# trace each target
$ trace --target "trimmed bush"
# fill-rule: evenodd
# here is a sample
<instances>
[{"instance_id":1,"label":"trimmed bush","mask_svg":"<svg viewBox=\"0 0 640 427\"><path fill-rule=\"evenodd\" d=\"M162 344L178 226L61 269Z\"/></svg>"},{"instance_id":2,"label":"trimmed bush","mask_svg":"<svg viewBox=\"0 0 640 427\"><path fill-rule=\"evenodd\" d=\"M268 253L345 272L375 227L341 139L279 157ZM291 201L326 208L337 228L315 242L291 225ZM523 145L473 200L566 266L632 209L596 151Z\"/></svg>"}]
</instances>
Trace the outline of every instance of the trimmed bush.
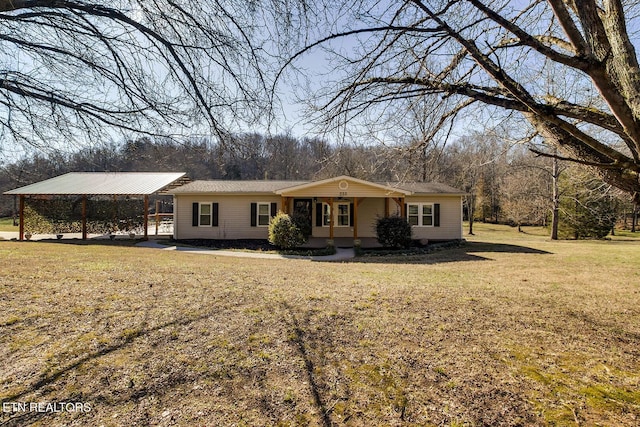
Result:
<instances>
[{"instance_id":1,"label":"trimmed bush","mask_svg":"<svg viewBox=\"0 0 640 427\"><path fill-rule=\"evenodd\" d=\"M308 214L306 210L302 212L295 212L291 218L294 224L298 227L302 234L305 242L308 240L312 233L312 226Z\"/></svg>"},{"instance_id":2,"label":"trimmed bush","mask_svg":"<svg viewBox=\"0 0 640 427\"><path fill-rule=\"evenodd\" d=\"M269 225L269 242L279 248L285 249L289 249L297 247L305 243L305 239L299 227L295 223L290 216L282 212L280 212L274 217L273 217Z\"/></svg>"},{"instance_id":3,"label":"trimmed bush","mask_svg":"<svg viewBox=\"0 0 640 427\"><path fill-rule=\"evenodd\" d=\"M411 226L405 218L398 216L393 216L389 217L379 217L376 222L376 230L378 242L385 247L396 248L409 247L412 241L411 237L412 233Z\"/></svg>"}]
</instances>

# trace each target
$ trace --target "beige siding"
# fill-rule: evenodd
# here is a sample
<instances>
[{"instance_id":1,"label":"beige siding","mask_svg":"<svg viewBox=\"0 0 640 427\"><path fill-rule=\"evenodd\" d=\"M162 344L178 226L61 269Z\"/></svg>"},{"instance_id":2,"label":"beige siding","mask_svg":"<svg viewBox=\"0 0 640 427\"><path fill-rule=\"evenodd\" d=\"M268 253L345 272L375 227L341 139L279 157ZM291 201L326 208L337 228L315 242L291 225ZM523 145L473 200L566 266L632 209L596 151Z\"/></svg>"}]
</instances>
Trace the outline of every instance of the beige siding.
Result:
<instances>
[{"instance_id":1,"label":"beige siding","mask_svg":"<svg viewBox=\"0 0 640 427\"><path fill-rule=\"evenodd\" d=\"M444 240L462 239L462 200L461 196L423 196L417 197L413 196L405 198L406 203L440 203L440 227L420 227L414 226L412 232L412 238L417 239Z\"/></svg>"},{"instance_id":2,"label":"beige siding","mask_svg":"<svg viewBox=\"0 0 640 427\"><path fill-rule=\"evenodd\" d=\"M174 210L175 214L174 235L176 239L240 239L249 238L264 239L268 238L268 227L251 227L251 211L250 206L252 202L276 203L281 210L281 197L276 195L268 196L221 195L223 196L205 195L193 196L192 195L174 196ZM449 196L435 195L433 196L410 196L405 199L406 203L440 203L440 227L413 227L413 239L449 240L462 238L462 213L460 196ZM384 216L385 198L369 197L361 201L358 208L358 237L375 237L375 221L378 216ZM192 206L193 202L208 203L219 202L219 227L192 227ZM315 227L316 207L314 202L312 221L314 237L329 237L329 227ZM334 237L353 237L353 227L336 227L334 229ZM400 207L391 199L389 205L391 215L400 213ZM302 196L307 198L308 194Z\"/></svg>"},{"instance_id":3,"label":"beige siding","mask_svg":"<svg viewBox=\"0 0 640 427\"><path fill-rule=\"evenodd\" d=\"M218 196L210 195L188 196L174 196L174 211L175 215L174 238L179 239L268 239L268 227L251 227L251 203L269 203L276 202L279 210L281 200L280 196L250 196L230 195ZM194 202L205 203L219 203L219 227L192 227L192 206Z\"/></svg>"}]
</instances>

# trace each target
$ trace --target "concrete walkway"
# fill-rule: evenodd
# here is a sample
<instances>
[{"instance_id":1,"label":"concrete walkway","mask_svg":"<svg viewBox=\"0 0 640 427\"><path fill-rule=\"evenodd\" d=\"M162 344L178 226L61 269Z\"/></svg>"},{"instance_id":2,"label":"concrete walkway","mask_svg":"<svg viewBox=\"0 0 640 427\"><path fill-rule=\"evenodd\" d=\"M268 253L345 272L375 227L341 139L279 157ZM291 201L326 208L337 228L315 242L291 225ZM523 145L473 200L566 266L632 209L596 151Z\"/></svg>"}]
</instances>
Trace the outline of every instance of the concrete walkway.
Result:
<instances>
[{"instance_id":1,"label":"concrete walkway","mask_svg":"<svg viewBox=\"0 0 640 427\"><path fill-rule=\"evenodd\" d=\"M336 253L332 255L318 256L284 255L269 253L262 253L255 251L239 251L221 250L201 248L177 246L172 246L159 243L151 237L150 240L137 243L136 247L152 248L162 250L174 250L182 252L207 255L227 256L245 258L280 259L301 259L315 261L344 261L355 257L355 252L353 248L336 248ZM39 240L55 240L57 235L51 234L37 234L32 237L32 241ZM0 239L9 240L18 238L18 232L0 232ZM81 239L81 233L64 233L64 239ZM88 239L109 239L109 235L104 235L90 234ZM118 235L117 240L130 238L125 235Z\"/></svg>"},{"instance_id":2,"label":"concrete walkway","mask_svg":"<svg viewBox=\"0 0 640 427\"><path fill-rule=\"evenodd\" d=\"M355 252L353 248L336 248L336 253L332 255L320 256L284 255L269 253L262 253L254 251L235 251L211 249L176 246L170 246L158 243L155 239L136 244L135 246L163 250L173 250L182 252L207 255L211 255L235 257L261 259L299 259L315 261L344 261L355 257Z\"/></svg>"}]
</instances>

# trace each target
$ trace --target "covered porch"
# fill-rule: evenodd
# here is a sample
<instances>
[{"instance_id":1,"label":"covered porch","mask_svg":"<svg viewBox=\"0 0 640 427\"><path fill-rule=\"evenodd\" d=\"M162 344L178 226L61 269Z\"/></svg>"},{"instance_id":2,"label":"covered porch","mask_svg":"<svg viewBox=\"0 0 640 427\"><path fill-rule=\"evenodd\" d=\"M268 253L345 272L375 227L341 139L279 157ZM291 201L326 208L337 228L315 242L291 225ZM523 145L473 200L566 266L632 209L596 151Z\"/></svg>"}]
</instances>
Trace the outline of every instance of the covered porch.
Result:
<instances>
[{"instance_id":1,"label":"covered porch","mask_svg":"<svg viewBox=\"0 0 640 427\"><path fill-rule=\"evenodd\" d=\"M378 217L396 215L405 216L405 197L412 192L387 185L373 183L346 176L334 178L291 187L275 192L281 196L281 210L290 215L301 215L307 218L311 229L311 238L309 244L325 246L329 240L336 246L352 247L355 241L368 247L375 247L377 243L375 231L375 222Z\"/></svg>"}]
</instances>

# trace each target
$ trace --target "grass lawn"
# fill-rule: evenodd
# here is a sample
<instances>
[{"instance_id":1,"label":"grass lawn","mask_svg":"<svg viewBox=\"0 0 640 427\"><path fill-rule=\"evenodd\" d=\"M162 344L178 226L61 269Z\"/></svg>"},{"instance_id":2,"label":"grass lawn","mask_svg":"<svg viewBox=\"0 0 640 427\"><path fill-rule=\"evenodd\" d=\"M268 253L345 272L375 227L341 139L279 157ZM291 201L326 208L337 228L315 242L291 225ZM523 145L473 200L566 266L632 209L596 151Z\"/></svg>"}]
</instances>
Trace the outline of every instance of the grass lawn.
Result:
<instances>
[{"instance_id":1,"label":"grass lawn","mask_svg":"<svg viewBox=\"0 0 640 427\"><path fill-rule=\"evenodd\" d=\"M7 217L3 217L5 218L0 218L0 232L10 232L14 231L15 232L19 231L19 227L13 225L13 218Z\"/></svg>"},{"instance_id":2,"label":"grass lawn","mask_svg":"<svg viewBox=\"0 0 640 427\"><path fill-rule=\"evenodd\" d=\"M548 241L545 231L525 228L525 234L508 227L478 224L466 247L438 251L429 255L364 258L347 263L318 263L302 260L252 260L129 247L0 241L0 299L0 399L3 403L0 426L256 425L448 426L579 425L636 426L640 423L640 239L629 234L606 241ZM11 405L17 402L78 402L90 405L90 412L22 412Z\"/></svg>"}]
</instances>

